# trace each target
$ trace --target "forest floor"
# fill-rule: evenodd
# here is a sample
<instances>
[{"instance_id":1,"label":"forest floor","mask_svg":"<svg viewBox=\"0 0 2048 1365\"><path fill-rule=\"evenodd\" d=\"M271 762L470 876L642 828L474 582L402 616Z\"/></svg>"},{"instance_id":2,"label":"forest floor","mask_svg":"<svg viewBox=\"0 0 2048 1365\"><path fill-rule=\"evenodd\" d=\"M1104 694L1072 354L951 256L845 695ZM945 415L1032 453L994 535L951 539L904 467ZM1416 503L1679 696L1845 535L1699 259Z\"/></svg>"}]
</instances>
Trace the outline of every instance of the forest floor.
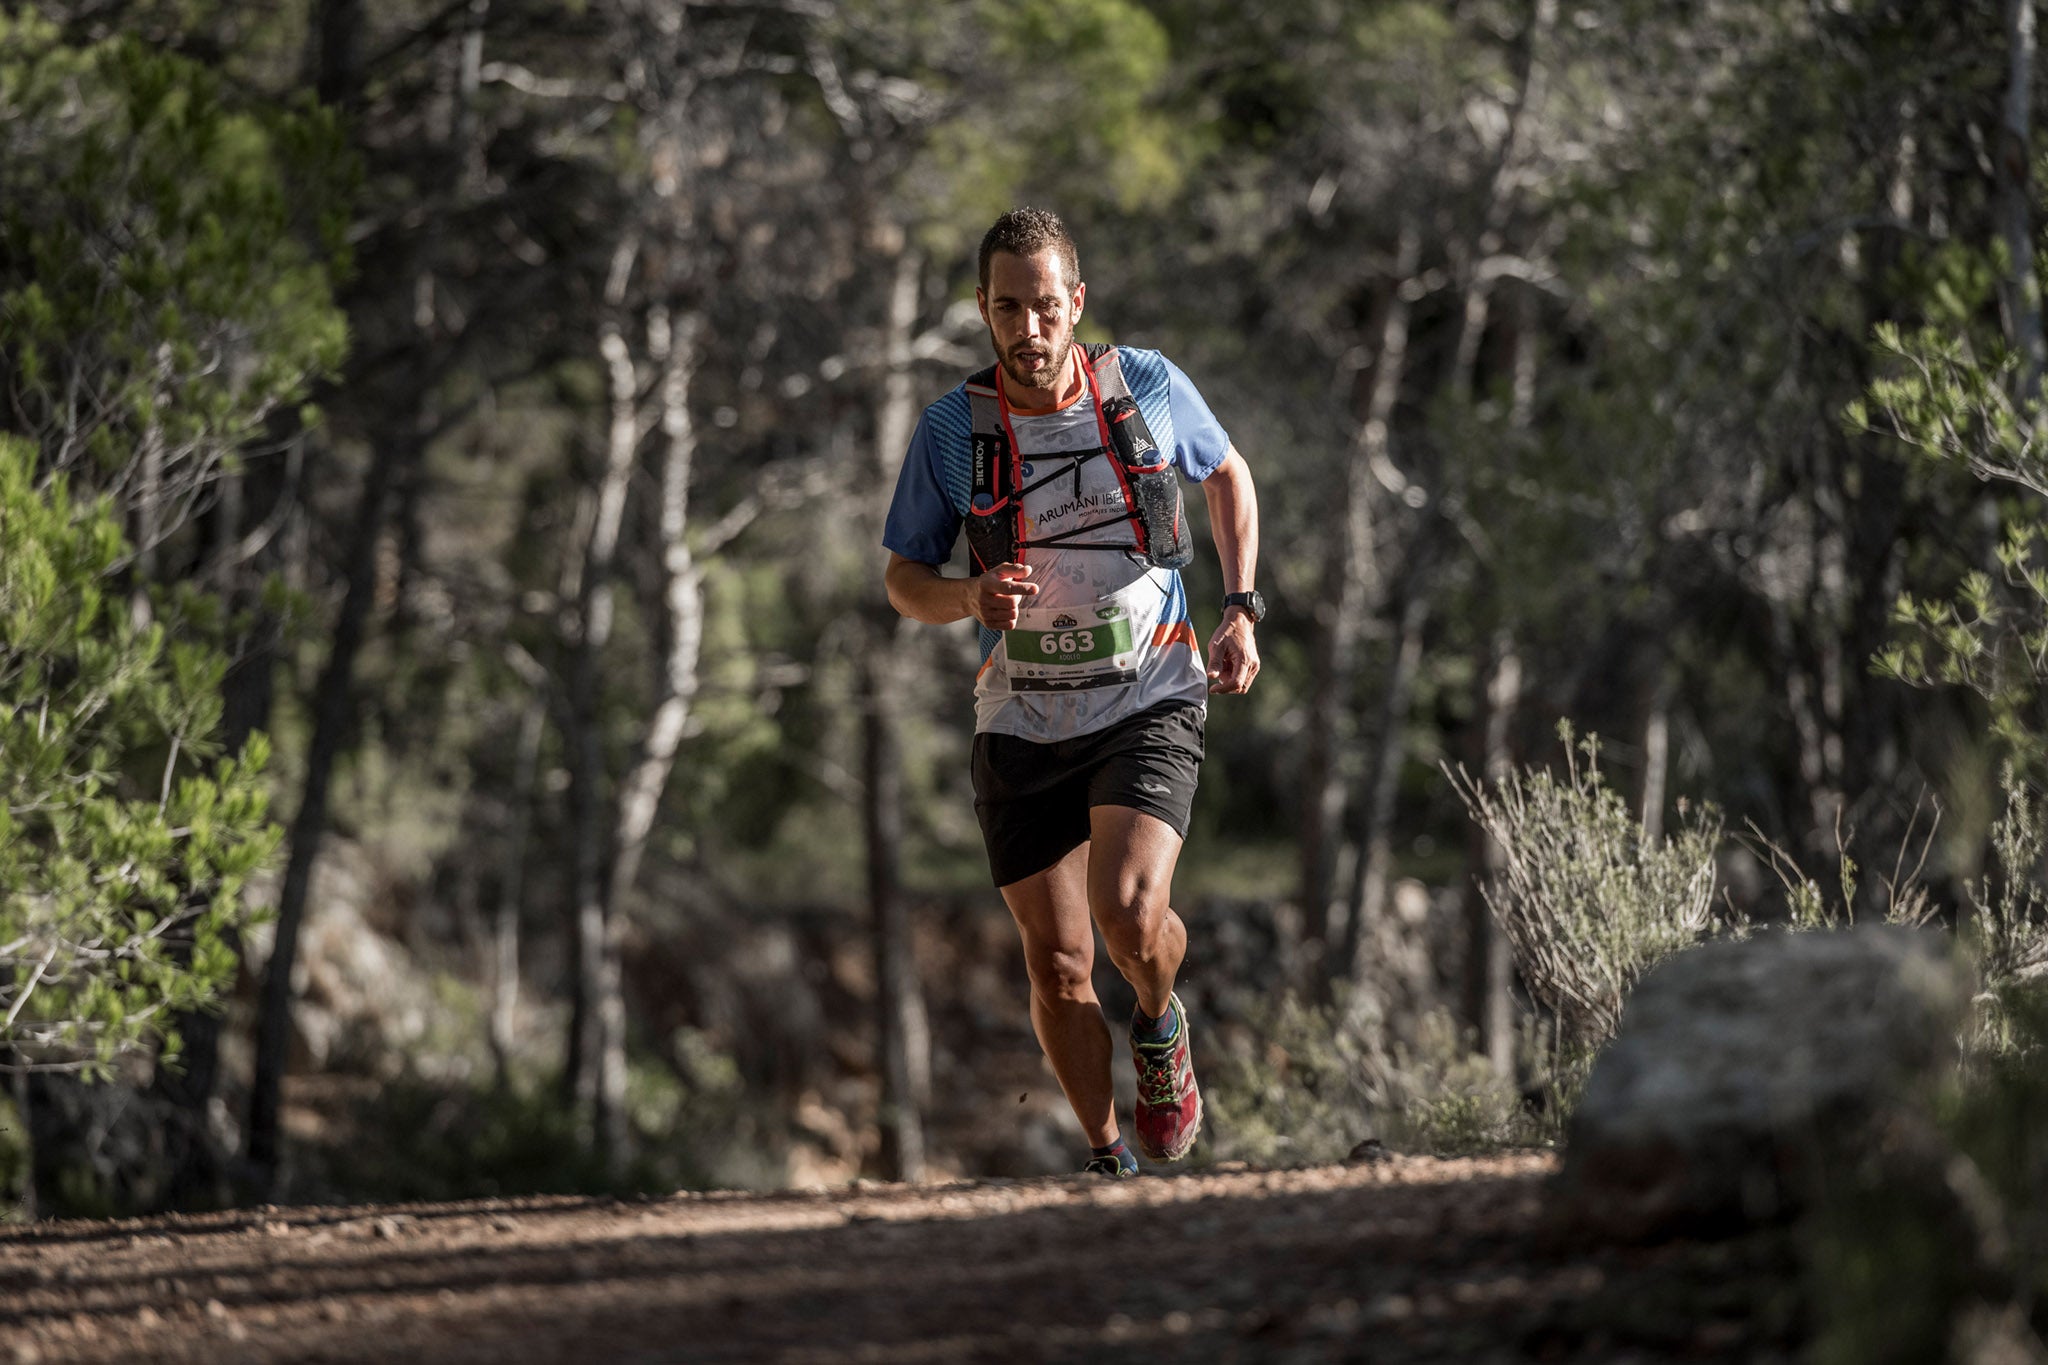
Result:
<instances>
[{"instance_id":1,"label":"forest floor","mask_svg":"<svg viewBox=\"0 0 2048 1365\"><path fill-rule=\"evenodd\" d=\"M1591 1245L1559 1229L1544 1202L1551 1157L1515 1155L1461 1161L1395 1157L1369 1164L1268 1171L1226 1168L1119 1182L1076 1176L773 1194L693 1194L624 1200L556 1197L365 1207L275 1208L116 1222L59 1222L0 1230L0 1361L479 1361L991 1361L1144 1359L1182 1361L1791 1360L1798 1342L1797 1266L1784 1234L1630 1247Z\"/></svg>"}]
</instances>

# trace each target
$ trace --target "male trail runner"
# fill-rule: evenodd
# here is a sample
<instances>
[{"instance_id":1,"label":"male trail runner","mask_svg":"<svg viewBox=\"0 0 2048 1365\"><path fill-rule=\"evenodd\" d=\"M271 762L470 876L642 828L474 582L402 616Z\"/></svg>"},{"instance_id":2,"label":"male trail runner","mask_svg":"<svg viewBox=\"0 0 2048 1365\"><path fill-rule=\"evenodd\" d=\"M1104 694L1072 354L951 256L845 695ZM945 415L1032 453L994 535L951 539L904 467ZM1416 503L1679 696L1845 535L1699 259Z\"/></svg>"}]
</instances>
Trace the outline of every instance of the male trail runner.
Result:
<instances>
[{"instance_id":1,"label":"male trail runner","mask_svg":"<svg viewBox=\"0 0 2048 1365\"><path fill-rule=\"evenodd\" d=\"M1256 501L1249 469L1186 376L1156 351L1074 345L1085 294L1072 239L1056 214L1026 207L1002 216L981 242L977 301L999 362L927 407L911 441L884 532L890 602L906 617L941 625L972 617L982 626L973 757L974 791L993 876L1023 936L1033 1027L1094 1152L1084 1170L1120 1176L1139 1173L1114 1111L1111 1038L1091 982L1095 925L1138 1000L1130 1032L1138 1071L1137 1140L1148 1157L1175 1161L1190 1151L1202 1123L1185 1011L1172 989L1186 946L1186 929L1167 901L1202 758L1207 692L1245 693L1260 668L1252 630L1265 608L1253 585L1257 551ZM1202 485L1226 588L1223 621L1209 642L1206 676L1177 570L1190 557L1176 473ZM975 577L942 576L964 523L974 552Z\"/></svg>"}]
</instances>

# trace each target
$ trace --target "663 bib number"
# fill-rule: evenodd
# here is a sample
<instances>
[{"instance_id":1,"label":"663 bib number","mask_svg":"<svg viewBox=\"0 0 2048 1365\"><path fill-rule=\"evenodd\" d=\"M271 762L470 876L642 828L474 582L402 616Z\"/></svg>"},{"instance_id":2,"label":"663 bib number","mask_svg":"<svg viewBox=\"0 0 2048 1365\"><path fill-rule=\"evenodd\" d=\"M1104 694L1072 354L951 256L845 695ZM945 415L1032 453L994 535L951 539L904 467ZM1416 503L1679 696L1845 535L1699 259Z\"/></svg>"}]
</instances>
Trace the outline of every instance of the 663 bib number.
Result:
<instances>
[{"instance_id":1,"label":"663 bib number","mask_svg":"<svg viewBox=\"0 0 2048 1365\"><path fill-rule=\"evenodd\" d=\"M1095 657L1097 648L1095 631L1090 628L1061 632L1049 632L1041 635L1037 643L1040 653L1047 658L1056 658L1062 656Z\"/></svg>"},{"instance_id":2,"label":"663 bib number","mask_svg":"<svg viewBox=\"0 0 2048 1365\"><path fill-rule=\"evenodd\" d=\"M1132 611L1121 597L1081 606L1028 610L1020 614L1018 627L1005 632L1005 677L1008 691L1048 691L1102 687L1135 681L1138 660Z\"/></svg>"},{"instance_id":3,"label":"663 bib number","mask_svg":"<svg viewBox=\"0 0 2048 1365\"><path fill-rule=\"evenodd\" d=\"M1014 663L1052 665L1093 663L1131 652L1132 634L1128 619L1117 620L1065 629L1035 631L1026 629L1007 632L1009 658Z\"/></svg>"}]
</instances>

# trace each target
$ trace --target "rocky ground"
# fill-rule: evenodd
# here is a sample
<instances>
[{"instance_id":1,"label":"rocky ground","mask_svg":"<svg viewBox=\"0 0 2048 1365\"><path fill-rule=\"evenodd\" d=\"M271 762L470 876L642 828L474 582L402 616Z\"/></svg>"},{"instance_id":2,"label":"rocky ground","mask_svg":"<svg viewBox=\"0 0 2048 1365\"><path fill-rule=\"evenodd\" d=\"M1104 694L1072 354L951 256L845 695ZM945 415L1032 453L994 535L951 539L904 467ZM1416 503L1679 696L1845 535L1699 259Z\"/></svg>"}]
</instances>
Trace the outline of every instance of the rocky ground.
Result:
<instances>
[{"instance_id":1,"label":"rocky ground","mask_svg":"<svg viewBox=\"0 0 2048 1365\"><path fill-rule=\"evenodd\" d=\"M1465 1161L1394 1157L1371 1163L1280 1171L1223 1169L1121 1182L1071 1177L764 1195L714 1194L631 1200L535 1198L438 1205L277 1209L121 1222L62 1222L0 1231L0 1361L482 1361L995 1361L1133 1359L1184 1361L1770 1361L1792 1358L1799 1326L1791 1253L1782 1235L1630 1247L1589 1244L1552 1224L1543 1198L1553 1159L1528 1155Z\"/></svg>"}]
</instances>

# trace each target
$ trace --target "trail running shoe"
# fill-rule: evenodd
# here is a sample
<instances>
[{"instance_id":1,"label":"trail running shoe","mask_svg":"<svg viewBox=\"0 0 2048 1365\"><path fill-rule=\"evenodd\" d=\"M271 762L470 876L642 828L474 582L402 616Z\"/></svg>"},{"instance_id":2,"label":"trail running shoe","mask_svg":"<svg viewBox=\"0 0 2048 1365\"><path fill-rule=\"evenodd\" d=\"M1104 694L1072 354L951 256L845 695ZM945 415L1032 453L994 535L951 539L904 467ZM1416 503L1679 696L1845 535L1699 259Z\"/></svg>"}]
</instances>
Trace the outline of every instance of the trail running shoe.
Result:
<instances>
[{"instance_id":1,"label":"trail running shoe","mask_svg":"<svg viewBox=\"0 0 2048 1365\"><path fill-rule=\"evenodd\" d=\"M1118 1178L1137 1177L1141 1173L1135 1157L1126 1146L1120 1144L1115 1151L1091 1157L1082 1169L1082 1173Z\"/></svg>"},{"instance_id":2,"label":"trail running shoe","mask_svg":"<svg viewBox=\"0 0 2048 1365\"><path fill-rule=\"evenodd\" d=\"M1137 1074L1136 1134L1139 1148L1152 1160L1177 1161L1191 1150L1202 1124L1202 1105L1192 1068L1187 1013L1176 995L1172 995L1169 1008L1176 1022L1172 1036L1161 1042L1143 1042L1137 1035L1138 1016L1134 1016L1132 1045Z\"/></svg>"}]
</instances>

